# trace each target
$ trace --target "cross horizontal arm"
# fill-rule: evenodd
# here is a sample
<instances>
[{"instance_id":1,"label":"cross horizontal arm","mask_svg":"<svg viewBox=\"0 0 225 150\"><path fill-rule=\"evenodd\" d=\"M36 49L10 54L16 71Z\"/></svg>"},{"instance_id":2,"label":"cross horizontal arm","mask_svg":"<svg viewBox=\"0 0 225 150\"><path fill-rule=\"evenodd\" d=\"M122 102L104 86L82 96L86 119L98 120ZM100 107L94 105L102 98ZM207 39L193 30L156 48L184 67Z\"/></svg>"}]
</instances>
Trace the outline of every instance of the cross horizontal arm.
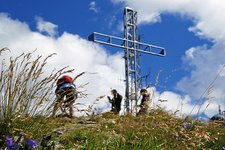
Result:
<instances>
[{"instance_id":1,"label":"cross horizontal arm","mask_svg":"<svg viewBox=\"0 0 225 150\"><path fill-rule=\"evenodd\" d=\"M140 42L127 39L114 36L104 34L96 32L93 32L88 38L89 41L93 41L99 43L108 45L117 47L131 50L135 50L139 52L145 53L153 55L161 56L165 56L166 54L165 48L153 45L147 44ZM128 46L125 46L125 42L128 42ZM134 45L139 45L135 47ZM139 48L136 48L137 47Z\"/></svg>"}]
</instances>

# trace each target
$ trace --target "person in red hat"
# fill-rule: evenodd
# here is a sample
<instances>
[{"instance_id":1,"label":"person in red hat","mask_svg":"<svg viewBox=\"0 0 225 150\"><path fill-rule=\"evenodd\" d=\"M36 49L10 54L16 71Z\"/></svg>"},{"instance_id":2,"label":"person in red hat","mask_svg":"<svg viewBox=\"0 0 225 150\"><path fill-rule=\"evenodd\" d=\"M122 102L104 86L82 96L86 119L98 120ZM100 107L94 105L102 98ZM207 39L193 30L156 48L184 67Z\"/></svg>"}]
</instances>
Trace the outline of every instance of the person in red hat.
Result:
<instances>
[{"instance_id":1,"label":"person in red hat","mask_svg":"<svg viewBox=\"0 0 225 150\"><path fill-rule=\"evenodd\" d=\"M69 116L72 117L73 115L73 104L75 101L77 97L76 86L73 82L73 80L70 76L66 75L65 75L58 79L57 83L57 87L55 91L56 97L57 99L53 109L52 117L55 117L56 113L56 112L60 106L64 103L65 107L69 107Z\"/></svg>"}]
</instances>

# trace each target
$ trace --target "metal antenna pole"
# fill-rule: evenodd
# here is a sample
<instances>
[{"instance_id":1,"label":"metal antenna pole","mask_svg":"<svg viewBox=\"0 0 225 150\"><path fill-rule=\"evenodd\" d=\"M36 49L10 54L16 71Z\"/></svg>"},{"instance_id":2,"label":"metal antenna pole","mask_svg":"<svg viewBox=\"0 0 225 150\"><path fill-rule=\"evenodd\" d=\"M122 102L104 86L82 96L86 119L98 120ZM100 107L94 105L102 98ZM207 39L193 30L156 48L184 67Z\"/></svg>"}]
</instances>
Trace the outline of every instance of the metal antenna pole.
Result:
<instances>
[{"instance_id":1,"label":"metal antenna pole","mask_svg":"<svg viewBox=\"0 0 225 150\"><path fill-rule=\"evenodd\" d=\"M141 65L140 60L141 54L148 54L158 56L165 56L166 54L165 48L140 42L140 36L138 35L137 20L137 12L132 9L133 8L126 7L124 10L124 16L123 14L124 22L124 38L113 36L95 32L91 34L88 38L88 40L107 45L124 49L125 69L126 86L125 93L125 104L126 112L133 112L133 108L131 104L134 100L135 102L135 106L137 106L138 98L138 93L139 91L142 87L142 82Z\"/></svg>"}]
</instances>

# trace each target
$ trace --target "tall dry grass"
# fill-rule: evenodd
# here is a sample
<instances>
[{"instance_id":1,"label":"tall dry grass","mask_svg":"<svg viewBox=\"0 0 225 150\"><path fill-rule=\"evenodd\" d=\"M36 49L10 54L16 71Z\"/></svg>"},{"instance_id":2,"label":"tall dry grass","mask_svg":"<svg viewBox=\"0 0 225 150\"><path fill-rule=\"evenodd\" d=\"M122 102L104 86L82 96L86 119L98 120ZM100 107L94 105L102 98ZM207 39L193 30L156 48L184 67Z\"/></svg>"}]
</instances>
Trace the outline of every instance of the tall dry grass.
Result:
<instances>
[{"instance_id":1,"label":"tall dry grass","mask_svg":"<svg viewBox=\"0 0 225 150\"><path fill-rule=\"evenodd\" d=\"M71 70L67 70L67 66L57 71L54 68L49 74L43 73L46 68L47 62L54 54L44 57L42 55L34 56L35 51L30 53L24 53L14 58L11 56L9 60L2 59L0 70L0 121L8 122L16 118L23 117L33 116L38 115L47 115L50 113L52 104L54 101L54 96L53 89L55 85L55 82L62 74L73 71ZM6 52L7 48L2 48L4 49L0 49L0 58L2 53L7 53L11 54L11 52Z\"/></svg>"}]
</instances>

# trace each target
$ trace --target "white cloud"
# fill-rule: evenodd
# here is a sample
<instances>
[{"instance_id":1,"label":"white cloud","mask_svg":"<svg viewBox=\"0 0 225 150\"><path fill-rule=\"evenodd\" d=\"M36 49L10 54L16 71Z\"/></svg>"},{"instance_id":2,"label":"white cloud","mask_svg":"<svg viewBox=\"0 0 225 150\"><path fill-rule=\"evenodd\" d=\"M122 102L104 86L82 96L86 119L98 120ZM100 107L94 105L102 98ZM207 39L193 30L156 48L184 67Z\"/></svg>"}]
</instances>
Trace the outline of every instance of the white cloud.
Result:
<instances>
[{"instance_id":1,"label":"white cloud","mask_svg":"<svg viewBox=\"0 0 225 150\"><path fill-rule=\"evenodd\" d=\"M222 77L225 77L225 70L223 69L225 66L225 64L222 65L221 64L218 71L219 73L221 69L222 70L220 74L218 74Z\"/></svg>"},{"instance_id":2,"label":"white cloud","mask_svg":"<svg viewBox=\"0 0 225 150\"><path fill-rule=\"evenodd\" d=\"M158 101L157 104L158 105L164 108L169 111L175 112L178 111L178 114L181 115L185 114L187 115L191 114L191 110L193 107L193 105L190 105L191 100L190 96L187 95L183 96L180 95L170 91L165 91L162 93L160 93L160 95L159 99L162 100L167 100L164 102ZM197 113L196 110L192 113L195 114Z\"/></svg>"},{"instance_id":3,"label":"white cloud","mask_svg":"<svg viewBox=\"0 0 225 150\"><path fill-rule=\"evenodd\" d=\"M185 65L188 72L189 70L189 75L183 77L177 84L177 88L190 96L195 99L199 99L201 95L215 78L222 65L225 64L225 46L224 42L225 38L225 32L224 28L225 24L225 15L224 11L225 7L225 1L221 0L213 0L215 1L207 0L188 0L190 1L182 0L150 0L152 1L144 0L111 0L112 2L117 3L122 3L126 6L132 7L133 9L137 10L139 19L139 23L152 23L162 21L161 14L174 14L175 16L179 16L183 19L189 19L193 21L193 25L187 29L198 37L207 39L213 42L213 46L209 48L207 45L201 45L194 47L191 44L189 49L185 53L183 59L184 67ZM224 94L225 89L224 82L225 84L225 79L223 75L224 71L223 71L213 84L213 89L209 96L207 92L203 96L203 98L214 97L210 102L210 104L207 108L206 114L211 115L219 112L216 105L225 105L225 92ZM206 101L202 107L206 106L209 101ZM167 94L163 95L172 96Z\"/></svg>"},{"instance_id":4,"label":"white cloud","mask_svg":"<svg viewBox=\"0 0 225 150\"><path fill-rule=\"evenodd\" d=\"M88 98L82 99L78 99L77 102L81 103L85 103L87 106L95 103L96 98L102 95L110 95L110 88L114 88L118 90L121 94L124 94L124 86L123 81L121 84L120 78L124 76L124 61L122 58L122 53L117 53L113 55L108 54L103 48L96 44L83 39L77 35L72 34L65 32L61 35L55 38L55 37L48 36L32 30L30 29L28 24L21 22L18 20L14 20L4 13L0 13L0 47L8 47L13 55L17 56L23 52L30 52L37 49L36 54L46 56L52 53L57 53L57 55L50 59L47 70L45 71L50 71L55 68L59 69L66 66L75 69L74 73L70 74L73 78L78 74L85 71L97 74L86 74L80 77L76 82L77 86L81 85L88 82L90 83L85 88L88 94ZM99 105L95 104L96 107L103 107L102 105L108 104L107 98L105 98L100 100ZM4 53L3 58L7 57Z\"/></svg>"},{"instance_id":5,"label":"white cloud","mask_svg":"<svg viewBox=\"0 0 225 150\"><path fill-rule=\"evenodd\" d=\"M172 91L164 91L161 93L160 93L156 91L154 93L153 101L151 104L152 107L155 108L159 107L164 109L171 113L176 115L176 116L184 118L187 116L192 115L196 116L197 115L206 114L208 117L212 117L216 113L218 113L218 101L213 101L216 99L210 99L206 101L201 104L196 104L193 100L189 95L181 95L176 93ZM152 93L154 92L149 92Z\"/></svg>"},{"instance_id":6,"label":"white cloud","mask_svg":"<svg viewBox=\"0 0 225 150\"><path fill-rule=\"evenodd\" d=\"M36 29L37 28L39 32L44 33L45 33L50 36L53 37L54 37L58 34L57 32L58 26L50 22L42 20L44 19L40 17L36 17L35 20L37 21L37 25Z\"/></svg>"},{"instance_id":7,"label":"white cloud","mask_svg":"<svg viewBox=\"0 0 225 150\"><path fill-rule=\"evenodd\" d=\"M192 19L195 24L194 26L190 28L190 30L202 36L203 35L208 38L212 38L215 40L220 40L225 38L225 32L223 28L225 23L225 20L221 18L225 18L225 14L223 12L225 8L225 1L221 0L217 0L213 1L209 0L188 0L190 1L182 0L150 0L152 1L144 0L111 0L115 3L123 2L124 4L129 6L138 11L139 23L153 23L159 21L161 21L160 15L164 13L177 14L178 14L183 17L187 17Z\"/></svg>"},{"instance_id":8,"label":"white cloud","mask_svg":"<svg viewBox=\"0 0 225 150\"><path fill-rule=\"evenodd\" d=\"M194 54L197 49L194 47L191 48L185 52L185 54L187 58L192 58L190 59L194 58Z\"/></svg>"},{"instance_id":9,"label":"white cloud","mask_svg":"<svg viewBox=\"0 0 225 150\"><path fill-rule=\"evenodd\" d=\"M220 91L224 91L225 89L223 82L225 81L223 77L222 76L216 77L219 72L222 68L221 69L221 65L225 63L225 61L223 57L225 54L225 47L223 47L220 43L216 43L212 48L208 49L205 46L201 47L195 47L195 51L192 58L190 57L188 53L187 52L184 58L184 62L186 65L190 70L191 71L189 76L183 77L181 81L177 83L177 87L183 91L184 91L196 98L200 97L200 96L208 86L212 83L215 78L216 80L213 84L214 88L213 91L214 92L210 94L218 99L225 96L224 94L218 94L224 92L218 92Z\"/></svg>"},{"instance_id":10,"label":"white cloud","mask_svg":"<svg viewBox=\"0 0 225 150\"><path fill-rule=\"evenodd\" d=\"M89 3L89 10L94 11L96 13L100 12L99 11L99 7L98 9L97 5L95 1L93 1Z\"/></svg>"}]
</instances>

